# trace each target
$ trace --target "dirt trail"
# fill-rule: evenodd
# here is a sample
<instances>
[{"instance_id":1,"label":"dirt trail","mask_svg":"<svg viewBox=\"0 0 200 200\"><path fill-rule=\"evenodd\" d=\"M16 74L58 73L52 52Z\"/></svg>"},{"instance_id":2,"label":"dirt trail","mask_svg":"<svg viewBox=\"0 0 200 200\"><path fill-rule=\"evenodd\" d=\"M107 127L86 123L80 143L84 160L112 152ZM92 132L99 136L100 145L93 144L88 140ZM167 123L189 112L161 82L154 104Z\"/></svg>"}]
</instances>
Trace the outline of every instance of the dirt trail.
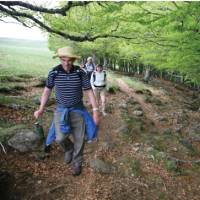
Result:
<instances>
[{"instance_id":1,"label":"dirt trail","mask_svg":"<svg viewBox=\"0 0 200 200\"><path fill-rule=\"evenodd\" d=\"M158 120L155 119L155 116L159 115L158 114L155 110L155 108L150 104L145 103L145 101L144 97L139 94L138 94L131 88L121 79L118 78L117 81L119 87L121 91L122 91L128 95L129 97L133 97L141 106L145 114L148 119L153 121L156 127L159 129L161 128L161 125Z\"/></svg>"},{"instance_id":2,"label":"dirt trail","mask_svg":"<svg viewBox=\"0 0 200 200\"><path fill-rule=\"evenodd\" d=\"M0 168L9 172L15 177L15 188L18 193L19 200L33 199L39 199L43 200L48 199L56 199L61 200L65 199L80 200L101 200L164 199L179 199L183 200L199 198L199 188L197 187L200 183L199 175L194 173L177 177L174 176L164 168L163 162L156 161L154 156L147 153L148 149L152 148L151 141L140 140L144 136L153 137L152 132L156 129L170 128L177 125L171 122L171 111L178 112L177 107L181 108L182 104L176 101L160 107L165 107L164 111L154 104L145 102L145 95L137 93L132 89L122 80L118 78L117 82L120 89L116 94L108 95L108 105L110 111L107 116L102 117L99 135L99 141L90 144L86 144L84 154L84 165L82 174L78 177L72 177L70 167L63 162L63 154L57 144L54 144L50 154L43 160L38 160L34 154L21 154L10 150L6 156L0 150ZM142 123L150 124L151 120L155 124L138 130L137 135L135 132L136 121L132 122L128 122L132 129L127 129L125 120L122 116L123 111L119 105L123 101L128 103L130 97L139 103L144 113L144 116L139 117ZM96 158L111 164L114 168L113 173L107 174L97 172L90 167L90 160ZM159 88L155 88L156 96L163 95L162 101L167 100L171 101L174 96L164 95ZM198 112L191 112L186 116L196 122L199 116ZM166 117L169 121L160 121L154 116L162 116ZM183 93L178 93L176 98L180 101L185 97ZM173 154L179 153L175 145L172 149L170 145L166 147L173 150ZM2 116L8 117L9 113L6 115L7 110L2 108L1 111ZM18 112L20 116L20 110L12 110L13 113ZM127 133L132 135L127 138ZM158 147L162 148L158 143Z\"/></svg>"}]
</instances>

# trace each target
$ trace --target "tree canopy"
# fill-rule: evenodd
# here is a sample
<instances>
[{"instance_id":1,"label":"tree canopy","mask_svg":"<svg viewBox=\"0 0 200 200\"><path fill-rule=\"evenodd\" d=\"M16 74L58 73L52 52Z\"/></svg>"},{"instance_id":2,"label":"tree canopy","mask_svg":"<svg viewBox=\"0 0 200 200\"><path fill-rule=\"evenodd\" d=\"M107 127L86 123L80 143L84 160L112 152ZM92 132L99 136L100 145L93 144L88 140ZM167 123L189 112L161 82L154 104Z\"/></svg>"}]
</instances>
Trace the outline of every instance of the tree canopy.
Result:
<instances>
[{"instance_id":1,"label":"tree canopy","mask_svg":"<svg viewBox=\"0 0 200 200\"><path fill-rule=\"evenodd\" d=\"M153 66L157 68L170 70L179 72L186 75L195 81L200 82L200 46L200 19L199 15L200 11L200 2L66 2L60 2L59 8L50 9L21 2L11 2L0 2L0 6L1 16L11 16L15 18L26 25L37 25L49 32L49 47L52 49L69 44L76 48L80 55L85 56L94 53L99 57L109 59L134 61Z\"/></svg>"}]
</instances>

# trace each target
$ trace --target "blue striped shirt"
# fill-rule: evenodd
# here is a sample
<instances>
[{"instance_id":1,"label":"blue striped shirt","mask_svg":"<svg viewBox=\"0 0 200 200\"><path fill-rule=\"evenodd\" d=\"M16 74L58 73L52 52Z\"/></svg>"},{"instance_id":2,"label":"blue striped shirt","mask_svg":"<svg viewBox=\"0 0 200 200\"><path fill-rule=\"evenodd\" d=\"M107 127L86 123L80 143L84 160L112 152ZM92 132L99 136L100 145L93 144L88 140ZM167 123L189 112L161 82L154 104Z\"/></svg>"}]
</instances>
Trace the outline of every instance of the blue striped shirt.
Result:
<instances>
[{"instance_id":1,"label":"blue striped shirt","mask_svg":"<svg viewBox=\"0 0 200 200\"><path fill-rule=\"evenodd\" d=\"M78 67L79 66L73 66L70 72L66 72L63 68L61 64L52 69L49 73L48 76L46 83L46 87L50 89L55 88L56 101L57 103L66 107L72 107L78 104L82 103L82 99L83 95L82 89L85 90L91 89L90 81L89 80L86 72Z\"/></svg>"}]
</instances>

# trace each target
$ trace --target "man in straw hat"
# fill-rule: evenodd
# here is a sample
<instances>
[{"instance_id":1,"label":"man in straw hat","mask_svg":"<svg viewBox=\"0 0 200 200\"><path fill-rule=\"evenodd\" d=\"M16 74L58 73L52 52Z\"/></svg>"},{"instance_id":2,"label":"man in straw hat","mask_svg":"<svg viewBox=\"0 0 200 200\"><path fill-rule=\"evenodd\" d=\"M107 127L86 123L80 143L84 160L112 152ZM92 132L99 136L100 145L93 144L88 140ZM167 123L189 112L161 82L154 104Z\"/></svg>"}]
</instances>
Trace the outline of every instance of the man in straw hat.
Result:
<instances>
[{"instance_id":1,"label":"man in straw hat","mask_svg":"<svg viewBox=\"0 0 200 200\"><path fill-rule=\"evenodd\" d=\"M58 49L56 55L53 57L59 57L61 64L55 67L49 72L45 87L41 98L41 102L40 106L38 110L33 113L36 119L40 117L44 112L45 106L53 88L55 88L56 102L57 104L55 112L53 121L47 137L46 145L50 145L55 139L59 143L65 153L65 161L67 164L71 163L72 169L72 174L76 176L80 174L81 172L83 157L83 153L85 133L87 134L87 137L90 141L96 137L97 130L97 126L99 122L99 118L98 107L96 103L94 95L86 72L73 64L75 60L79 58L79 56L75 55L71 47L64 47ZM93 108L93 119L89 114L83 104L82 98L83 94L82 90L85 90L85 92L88 96ZM73 141L69 139L69 132L72 135Z\"/></svg>"}]
</instances>

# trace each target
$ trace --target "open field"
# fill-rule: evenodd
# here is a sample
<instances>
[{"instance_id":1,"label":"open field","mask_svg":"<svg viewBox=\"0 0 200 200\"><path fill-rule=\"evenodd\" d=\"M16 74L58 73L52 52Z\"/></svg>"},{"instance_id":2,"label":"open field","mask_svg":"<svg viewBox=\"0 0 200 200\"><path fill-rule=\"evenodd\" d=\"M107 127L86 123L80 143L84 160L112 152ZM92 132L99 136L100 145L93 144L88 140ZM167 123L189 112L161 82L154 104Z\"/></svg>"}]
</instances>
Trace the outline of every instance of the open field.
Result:
<instances>
[{"instance_id":1,"label":"open field","mask_svg":"<svg viewBox=\"0 0 200 200\"><path fill-rule=\"evenodd\" d=\"M0 75L7 76L16 76L23 75L42 76L46 76L50 68L54 66L57 62L57 60L52 59L53 53L54 52L49 51L47 46L47 42L42 41L38 41L22 40L16 39L0 38Z\"/></svg>"}]
</instances>

